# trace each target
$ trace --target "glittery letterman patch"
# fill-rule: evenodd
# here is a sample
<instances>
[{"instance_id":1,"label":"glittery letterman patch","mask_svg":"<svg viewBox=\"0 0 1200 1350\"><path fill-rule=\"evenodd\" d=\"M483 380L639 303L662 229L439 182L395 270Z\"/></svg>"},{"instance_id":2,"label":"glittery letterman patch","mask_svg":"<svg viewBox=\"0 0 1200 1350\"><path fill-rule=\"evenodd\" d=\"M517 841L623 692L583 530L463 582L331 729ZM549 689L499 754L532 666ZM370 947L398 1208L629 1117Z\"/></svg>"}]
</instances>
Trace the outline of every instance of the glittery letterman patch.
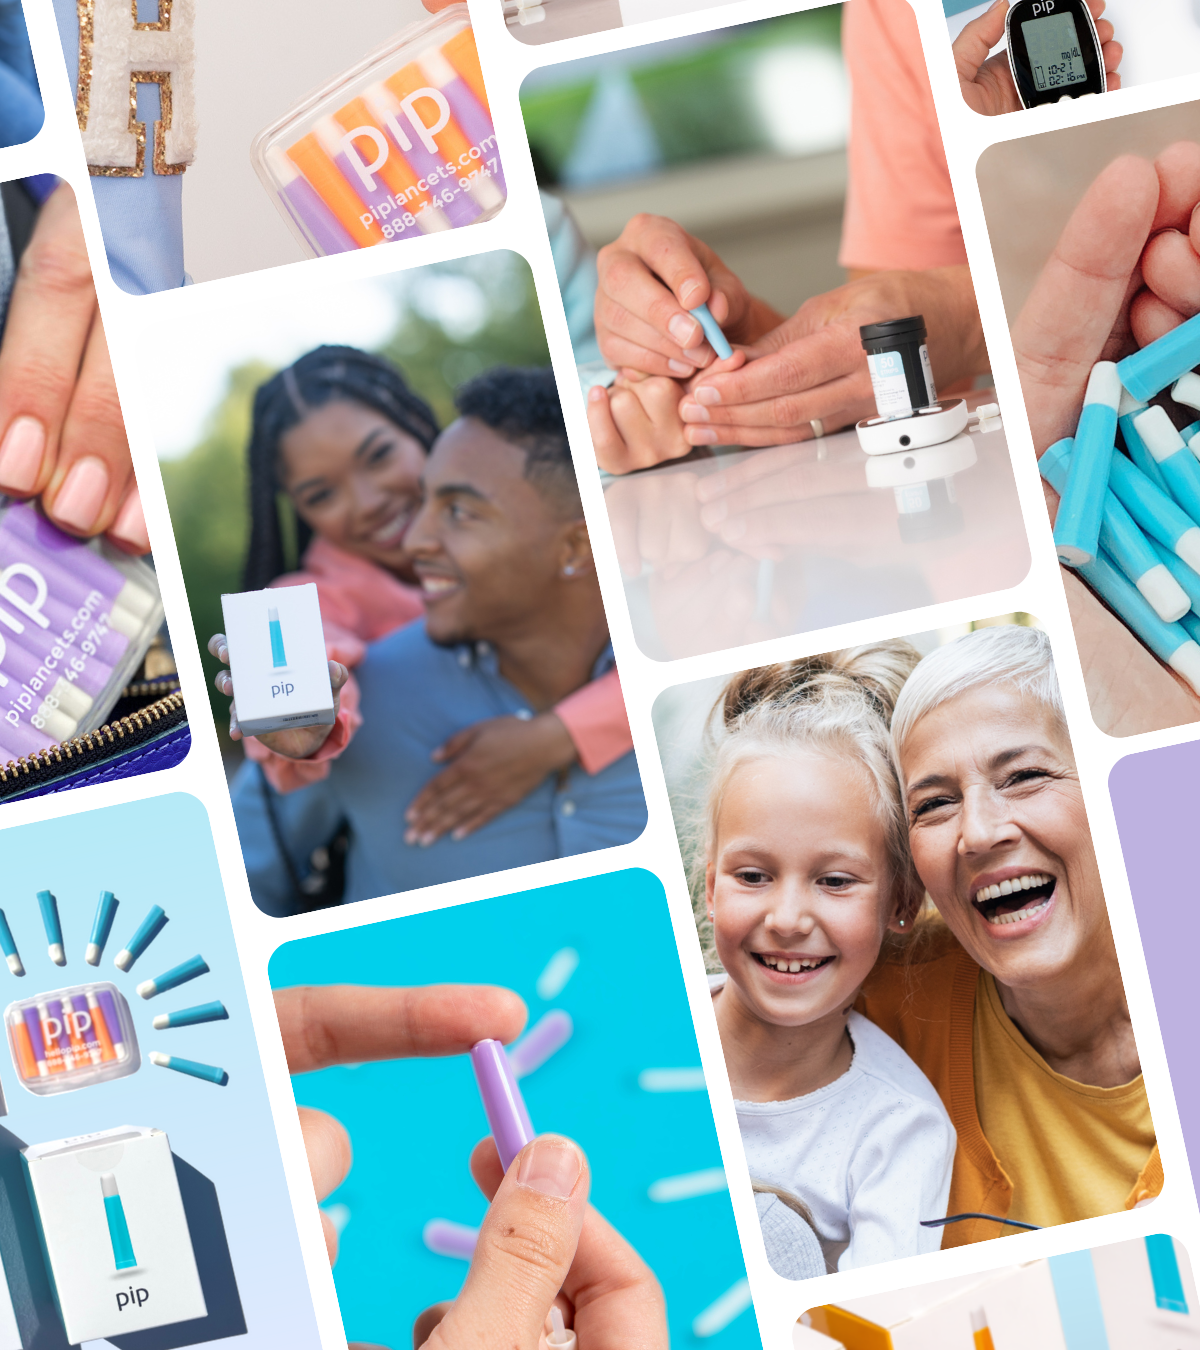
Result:
<instances>
[{"instance_id":1,"label":"glittery letterman patch","mask_svg":"<svg viewBox=\"0 0 1200 1350\"><path fill-rule=\"evenodd\" d=\"M157 174L181 174L194 157L197 127L194 98L194 54L193 31L195 0L158 0L158 19L152 22L138 22L138 0L77 0L80 42L76 109L91 175L139 177L146 172L147 127L137 119L137 85L152 82L160 87L161 116L153 125L152 171Z\"/></svg>"}]
</instances>

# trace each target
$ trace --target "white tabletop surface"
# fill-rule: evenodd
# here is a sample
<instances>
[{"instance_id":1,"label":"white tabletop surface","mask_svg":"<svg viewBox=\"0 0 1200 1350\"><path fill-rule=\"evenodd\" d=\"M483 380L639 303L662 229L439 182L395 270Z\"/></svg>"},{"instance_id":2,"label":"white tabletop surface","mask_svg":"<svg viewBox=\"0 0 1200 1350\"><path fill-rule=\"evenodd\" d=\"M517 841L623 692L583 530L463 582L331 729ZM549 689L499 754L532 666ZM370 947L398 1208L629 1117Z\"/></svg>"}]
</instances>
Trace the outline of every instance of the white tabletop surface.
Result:
<instances>
[{"instance_id":1,"label":"white tabletop surface","mask_svg":"<svg viewBox=\"0 0 1200 1350\"><path fill-rule=\"evenodd\" d=\"M652 659L672 660L1009 588L1024 578L1030 559L1003 429L966 433L946 445L889 456L866 456L852 428L821 440L670 463L609 482L606 498L636 641Z\"/></svg>"}]
</instances>

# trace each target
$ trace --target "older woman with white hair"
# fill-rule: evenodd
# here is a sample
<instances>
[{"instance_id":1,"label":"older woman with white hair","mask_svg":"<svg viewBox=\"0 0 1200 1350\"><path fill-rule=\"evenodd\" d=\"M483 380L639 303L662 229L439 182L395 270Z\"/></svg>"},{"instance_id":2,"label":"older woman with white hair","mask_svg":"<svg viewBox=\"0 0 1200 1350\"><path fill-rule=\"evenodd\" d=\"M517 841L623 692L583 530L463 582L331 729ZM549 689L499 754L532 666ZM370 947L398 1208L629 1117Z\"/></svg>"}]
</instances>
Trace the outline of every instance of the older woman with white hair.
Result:
<instances>
[{"instance_id":1,"label":"older woman with white hair","mask_svg":"<svg viewBox=\"0 0 1200 1350\"><path fill-rule=\"evenodd\" d=\"M902 1046L937 1087L959 1140L943 1246L979 1241L1027 1226L1047 1226L1130 1208L1161 1190L1162 1170L1102 887L1048 639L1037 630L1005 625L978 630L924 657L899 696L892 723L894 753L905 801L914 865L938 913L918 921L915 933L877 966L864 988L858 1007Z\"/></svg>"}]
</instances>

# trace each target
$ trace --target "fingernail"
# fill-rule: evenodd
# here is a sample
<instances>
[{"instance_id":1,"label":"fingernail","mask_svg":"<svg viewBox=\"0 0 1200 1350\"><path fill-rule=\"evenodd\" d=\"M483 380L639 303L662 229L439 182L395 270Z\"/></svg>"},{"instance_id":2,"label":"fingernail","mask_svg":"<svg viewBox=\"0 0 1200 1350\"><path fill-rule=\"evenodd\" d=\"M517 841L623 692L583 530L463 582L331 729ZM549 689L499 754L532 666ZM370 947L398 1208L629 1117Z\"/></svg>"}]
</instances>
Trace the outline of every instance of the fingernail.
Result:
<instances>
[{"instance_id":1,"label":"fingernail","mask_svg":"<svg viewBox=\"0 0 1200 1350\"><path fill-rule=\"evenodd\" d=\"M468 831L464 827L459 827L454 830L452 834L452 838L455 842L460 841L467 836Z\"/></svg>"},{"instance_id":2,"label":"fingernail","mask_svg":"<svg viewBox=\"0 0 1200 1350\"><path fill-rule=\"evenodd\" d=\"M694 392L694 396L698 403L709 405L715 405L721 403L721 395L719 390L711 385L701 385Z\"/></svg>"},{"instance_id":3,"label":"fingernail","mask_svg":"<svg viewBox=\"0 0 1200 1350\"><path fill-rule=\"evenodd\" d=\"M591 402L597 403L603 400L606 396L606 392L604 387L600 385L593 385L588 392L588 397Z\"/></svg>"},{"instance_id":4,"label":"fingernail","mask_svg":"<svg viewBox=\"0 0 1200 1350\"><path fill-rule=\"evenodd\" d=\"M709 412L704 408L693 402L686 401L680 405L680 415L683 421L688 423L701 422L707 422L711 420Z\"/></svg>"},{"instance_id":5,"label":"fingernail","mask_svg":"<svg viewBox=\"0 0 1200 1350\"><path fill-rule=\"evenodd\" d=\"M404 841L407 846L415 846L417 842L417 836L415 830L409 829L404 833Z\"/></svg>"},{"instance_id":6,"label":"fingernail","mask_svg":"<svg viewBox=\"0 0 1200 1350\"><path fill-rule=\"evenodd\" d=\"M669 359L668 364L669 368L673 374L683 378L689 377L693 374L695 369L692 365L673 359Z\"/></svg>"},{"instance_id":7,"label":"fingernail","mask_svg":"<svg viewBox=\"0 0 1200 1350\"><path fill-rule=\"evenodd\" d=\"M85 533L93 528L102 508L109 489L109 472L106 464L100 459L89 456L78 460L69 471L56 496L49 513L54 520Z\"/></svg>"},{"instance_id":8,"label":"fingernail","mask_svg":"<svg viewBox=\"0 0 1200 1350\"><path fill-rule=\"evenodd\" d=\"M570 1141L552 1136L538 1137L521 1157L517 1181L545 1195L561 1199L569 1199L579 1178L582 1168L580 1151Z\"/></svg>"},{"instance_id":9,"label":"fingernail","mask_svg":"<svg viewBox=\"0 0 1200 1350\"><path fill-rule=\"evenodd\" d=\"M676 314L668 324L668 331L672 337L681 347L685 349L697 341L698 335L702 338L702 331L696 321L683 314Z\"/></svg>"},{"instance_id":10,"label":"fingernail","mask_svg":"<svg viewBox=\"0 0 1200 1350\"><path fill-rule=\"evenodd\" d=\"M139 493L135 486L123 505L113 525L108 532L110 536L128 545L140 554L150 552L150 545Z\"/></svg>"},{"instance_id":11,"label":"fingernail","mask_svg":"<svg viewBox=\"0 0 1200 1350\"><path fill-rule=\"evenodd\" d=\"M29 492L34 489L40 472L45 445L45 432L40 422L31 417L23 416L14 420L0 445L0 487L17 492Z\"/></svg>"},{"instance_id":12,"label":"fingernail","mask_svg":"<svg viewBox=\"0 0 1200 1350\"><path fill-rule=\"evenodd\" d=\"M718 525L728 517L728 508L725 502L719 501L701 507L701 521L707 528L712 528Z\"/></svg>"},{"instance_id":13,"label":"fingernail","mask_svg":"<svg viewBox=\"0 0 1200 1350\"><path fill-rule=\"evenodd\" d=\"M690 444L695 445L714 444L717 440L717 434L715 429L710 427L689 425L686 429L686 436Z\"/></svg>"}]
</instances>

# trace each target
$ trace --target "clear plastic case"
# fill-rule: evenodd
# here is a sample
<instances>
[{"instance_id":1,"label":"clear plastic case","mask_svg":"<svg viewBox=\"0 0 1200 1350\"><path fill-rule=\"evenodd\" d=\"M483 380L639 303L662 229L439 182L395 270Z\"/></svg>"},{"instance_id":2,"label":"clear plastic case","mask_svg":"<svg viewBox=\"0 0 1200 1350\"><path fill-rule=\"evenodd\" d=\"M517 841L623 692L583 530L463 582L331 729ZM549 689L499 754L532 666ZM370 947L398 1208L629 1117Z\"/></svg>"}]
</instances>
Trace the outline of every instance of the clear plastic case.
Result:
<instances>
[{"instance_id":1,"label":"clear plastic case","mask_svg":"<svg viewBox=\"0 0 1200 1350\"><path fill-rule=\"evenodd\" d=\"M104 540L81 541L60 531L31 504L0 499L0 762L17 759L101 727L144 657L164 618L157 576L146 563L123 553Z\"/></svg>"},{"instance_id":2,"label":"clear plastic case","mask_svg":"<svg viewBox=\"0 0 1200 1350\"><path fill-rule=\"evenodd\" d=\"M488 220L500 210L506 198L505 182L467 6L460 2L403 30L353 68L330 80L257 136L251 147L252 164L290 227L309 254L319 257Z\"/></svg>"},{"instance_id":3,"label":"clear plastic case","mask_svg":"<svg viewBox=\"0 0 1200 1350\"><path fill-rule=\"evenodd\" d=\"M21 1084L35 1095L55 1095L132 1074L140 1067L141 1057L128 1004L113 983L97 982L50 991L11 1003L5 1011L5 1023L12 1060Z\"/></svg>"}]
</instances>

